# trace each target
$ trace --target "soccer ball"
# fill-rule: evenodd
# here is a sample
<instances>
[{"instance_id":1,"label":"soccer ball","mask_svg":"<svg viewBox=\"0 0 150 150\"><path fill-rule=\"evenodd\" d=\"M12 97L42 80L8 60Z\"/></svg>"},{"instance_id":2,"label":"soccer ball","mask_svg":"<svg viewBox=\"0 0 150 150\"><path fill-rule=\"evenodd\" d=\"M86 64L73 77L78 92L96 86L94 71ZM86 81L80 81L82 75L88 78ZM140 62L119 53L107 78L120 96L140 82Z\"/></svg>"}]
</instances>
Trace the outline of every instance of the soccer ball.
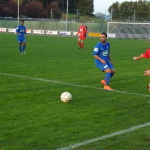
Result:
<instances>
[{"instance_id":1,"label":"soccer ball","mask_svg":"<svg viewBox=\"0 0 150 150\"><path fill-rule=\"evenodd\" d=\"M72 97L71 93L67 92L63 92L60 97L61 101L65 103L70 102L72 98Z\"/></svg>"}]
</instances>

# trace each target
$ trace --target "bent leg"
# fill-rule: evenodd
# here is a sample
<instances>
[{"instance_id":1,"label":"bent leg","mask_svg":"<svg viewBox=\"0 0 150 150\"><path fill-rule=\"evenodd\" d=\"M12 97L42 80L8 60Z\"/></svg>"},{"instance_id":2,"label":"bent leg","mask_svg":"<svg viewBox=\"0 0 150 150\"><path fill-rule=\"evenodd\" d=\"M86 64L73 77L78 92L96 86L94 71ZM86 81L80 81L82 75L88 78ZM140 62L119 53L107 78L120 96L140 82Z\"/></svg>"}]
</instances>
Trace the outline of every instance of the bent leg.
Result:
<instances>
[{"instance_id":1,"label":"bent leg","mask_svg":"<svg viewBox=\"0 0 150 150\"><path fill-rule=\"evenodd\" d=\"M111 69L111 79L113 77L115 73L115 69Z\"/></svg>"},{"instance_id":2,"label":"bent leg","mask_svg":"<svg viewBox=\"0 0 150 150\"><path fill-rule=\"evenodd\" d=\"M110 79L112 75L111 70L110 68L107 69L103 71L106 72L105 79L104 80L106 81L106 85L109 85Z\"/></svg>"}]
</instances>

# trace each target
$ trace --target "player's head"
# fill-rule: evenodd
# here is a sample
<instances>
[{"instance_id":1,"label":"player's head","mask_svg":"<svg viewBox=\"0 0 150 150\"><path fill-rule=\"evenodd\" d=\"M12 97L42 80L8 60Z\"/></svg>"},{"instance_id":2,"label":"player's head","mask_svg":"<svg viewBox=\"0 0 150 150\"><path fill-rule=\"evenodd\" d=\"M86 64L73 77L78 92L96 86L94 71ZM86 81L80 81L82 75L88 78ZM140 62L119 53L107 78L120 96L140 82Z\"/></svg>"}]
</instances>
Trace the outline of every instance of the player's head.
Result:
<instances>
[{"instance_id":1,"label":"player's head","mask_svg":"<svg viewBox=\"0 0 150 150\"><path fill-rule=\"evenodd\" d=\"M100 39L103 44L104 43L106 42L107 38L107 33L103 32L102 34L101 32Z\"/></svg>"},{"instance_id":2,"label":"player's head","mask_svg":"<svg viewBox=\"0 0 150 150\"><path fill-rule=\"evenodd\" d=\"M24 20L20 20L20 25L24 25Z\"/></svg>"},{"instance_id":3,"label":"player's head","mask_svg":"<svg viewBox=\"0 0 150 150\"><path fill-rule=\"evenodd\" d=\"M83 26L84 23L82 22L81 21L80 26Z\"/></svg>"}]
</instances>

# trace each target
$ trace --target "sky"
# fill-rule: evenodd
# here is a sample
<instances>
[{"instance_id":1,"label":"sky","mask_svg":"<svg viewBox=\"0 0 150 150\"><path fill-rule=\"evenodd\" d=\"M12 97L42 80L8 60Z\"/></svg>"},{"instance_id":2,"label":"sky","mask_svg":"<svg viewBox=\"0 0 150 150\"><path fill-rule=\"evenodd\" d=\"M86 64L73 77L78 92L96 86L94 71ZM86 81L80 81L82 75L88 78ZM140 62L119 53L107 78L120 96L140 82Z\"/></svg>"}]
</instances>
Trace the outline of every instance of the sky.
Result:
<instances>
[{"instance_id":1,"label":"sky","mask_svg":"<svg viewBox=\"0 0 150 150\"><path fill-rule=\"evenodd\" d=\"M94 13L100 12L104 14L109 14L107 10L108 10L109 6L111 6L112 2L118 1L120 4L120 2L129 1L138 1L136 0L94 0Z\"/></svg>"}]
</instances>

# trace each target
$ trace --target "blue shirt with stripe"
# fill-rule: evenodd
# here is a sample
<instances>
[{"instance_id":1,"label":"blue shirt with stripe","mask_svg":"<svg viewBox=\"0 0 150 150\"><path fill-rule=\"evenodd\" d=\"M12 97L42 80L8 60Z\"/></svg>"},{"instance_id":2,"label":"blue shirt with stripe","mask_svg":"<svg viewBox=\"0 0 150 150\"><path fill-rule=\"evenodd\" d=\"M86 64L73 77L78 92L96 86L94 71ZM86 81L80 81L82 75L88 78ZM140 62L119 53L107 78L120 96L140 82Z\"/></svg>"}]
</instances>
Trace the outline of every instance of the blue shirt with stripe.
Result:
<instances>
[{"instance_id":1,"label":"blue shirt with stripe","mask_svg":"<svg viewBox=\"0 0 150 150\"><path fill-rule=\"evenodd\" d=\"M110 45L107 41L104 45L102 42L99 42L99 44L98 42L94 48L94 50L93 55L97 55L98 56L102 59L106 61L109 61ZM96 59L95 58L95 62L98 63L100 62L100 60Z\"/></svg>"},{"instance_id":2,"label":"blue shirt with stripe","mask_svg":"<svg viewBox=\"0 0 150 150\"><path fill-rule=\"evenodd\" d=\"M16 36L20 37L20 35L23 37L25 37L26 31L26 27L21 25L19 25L16 30L16 32L20 33L18 34L21 34Z\"/></svg>"}]
</instances>

